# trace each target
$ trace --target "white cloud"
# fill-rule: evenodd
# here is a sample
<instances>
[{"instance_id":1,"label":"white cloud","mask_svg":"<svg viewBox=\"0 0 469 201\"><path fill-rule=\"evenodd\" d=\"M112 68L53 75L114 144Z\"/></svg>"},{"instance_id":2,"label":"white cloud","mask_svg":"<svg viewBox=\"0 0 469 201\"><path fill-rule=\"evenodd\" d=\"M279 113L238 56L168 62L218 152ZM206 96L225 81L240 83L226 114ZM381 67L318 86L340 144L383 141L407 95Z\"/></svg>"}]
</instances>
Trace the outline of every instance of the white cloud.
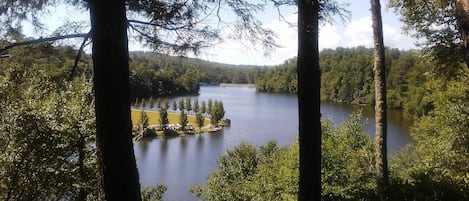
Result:
<instances>
[{"instance_id":1,"label":"white cloud","mask_svg":"<svg viewBox=\"0 0 469 201\"><path fill-rule=\"evenodd\" d=\"M297 32L296 27L292 27L287 23L277 20L273 20L264 26L277 32L278 38L277 42L283 47L278 48L268 56L266 57L261 47L257 46L252 46L248 41L230 40L226 41L213 48L206 50L199 58L223 63L240 64L271 65L281 64L286 60L291 58L297 56ZM351 47L363 46L368 47L373 47L373 39L371 23L371 17L367 16L356 20L352 20L346 27L342 27L337 24L327 24L320 27L319 40L319 49L329 48L333 49L340 46ZM415 40L401 33L400 27L390 25L385 23L383 26L384 40L385 46L393 48L406 49L415 48L414 42ZM290 23L297 23L297 15L294 14L285 18Z\"/></svg>"},{"instance_id":2,"label":"white cloud","mask_svg":"<svg viewBox=\"0 0 469 201\"><path fill-rule=\"evenodd\" d=\"M336 27L330 24L328 24L320 28L319 39L319 49L321 50L325 48L336 48L340 44L342 36L341 38L341 36L337 31Z\"/></svg>"},{"instance_id":3,"label":"white cloud","mask_svg":"<svg viewBox=\"0 0 469 201\"><path fill-rule=\"evenodd\" d=\"M344 35L348 38L347 42L344 46L350 47L363 46L370 47L373 45L373 41L371 23L371 18L369 17L365 17L358 20L352 21L348 26L345 31Z\"/></svg>"},{"instance_id":4,"label":"white cloud","mask_svg":"<svg viewBox=\"0 0 469 201\"><path fill-rule=\"evenodd\" d=\"M347 27L345 31L344 36L348 39L344 46L351 47L361 46L370 47L374 46L373 45L372 21L370 15L357 20L352 21ZM413 43L415 40L406 35L402 34L399 27L395 27L385 23L383 23L383 27L384 45L388 47L403 49L415 48L415 45Z\"/></svg>"},{"instance_id":5,"label":"white cloud","mask_svg":"<svg viewBox=\"0 0 469 201\"><path fill-rule=\"evenodd\" d=\"M199 58L217 62L237 64L273 65L280 64L284 62L284 61L297 55L297 34L296 27L291 27L288 23L278 20L273 20L269 23L265 24L265 27L274 30L278 36L276 41L281 47L277 48L267 56L264 55L264 51L260 45L254 46L249 41L232 40L228 40L206 51ZM296 23L297 15L292 15L284 19L291 23Z\"/></svg>"}]
</instances>

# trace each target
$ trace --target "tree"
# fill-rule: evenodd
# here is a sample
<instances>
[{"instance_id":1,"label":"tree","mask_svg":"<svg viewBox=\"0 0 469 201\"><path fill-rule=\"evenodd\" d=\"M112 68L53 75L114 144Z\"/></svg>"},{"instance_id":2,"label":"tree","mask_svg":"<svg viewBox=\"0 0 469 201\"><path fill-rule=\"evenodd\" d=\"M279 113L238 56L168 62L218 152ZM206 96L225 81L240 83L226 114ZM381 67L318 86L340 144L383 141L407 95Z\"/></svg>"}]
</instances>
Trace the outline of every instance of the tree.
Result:
<instances>
[{"instance_id":1,"label":"tree","mask_svg":"<svg viewBox=\"0 0 469 201\"><path fill-rule=\"evenodd\" d=\"M181 98L179 100L178 106L179 104L179 109L180 111L185 110L184 100L185 99Z\"/></svg>"},{"instance_id":2,"label":"tree","mask_svg":"<svg viewBox=\"0 0 469 201\"><path fill-rule=\"evenodd\" d=\"M200 133L202 128L203 127L205 122L204 123L205 119L202 113L203 112L198 112L196 115L196 124L199 128Z\"/></svg>"},{"instance_id":3,"label":"tree","mask_svg":"<svg viewBox=\"0 0 469 201\"><path fill-rule=\"evenodd\" d=\"M167 98L165 98L163 102L163 105L164 109L168 110L169 108L169 99Z\"/></svg>"},{"instance_id":4,"label":"tree","mask_svg":"<svg viewBox=\"0 0 469 201\"><path fill-rule=\"evenodd\" d=\"M97 131L96 134L97 152L99 168L100 200L141 200L139 178L133 148L131 132L129 102L130 93L129 88L129 64L126 7L124 0L112 1L98 1L94 0L88 2L90 13L92 32L91 36L93 40L92 51L95 98L96 124Z\"/></svg>"},{"instance_id":5,"label":"tree","mask_svg":"<svg viewBox=\"0 0 469 201\"><path fill-rule=\"evenodd\" d=\"M213 104L211 99L208 99L207 106L207 113L210 114L212 113L212 110Z\"/></svg>"},{"instance_id":6,"label":"tree","mask_svg":"<svg viewBox=\"0 0 469 201\"><path fill-rule=\"evenodd\" d=\"M153 97L150 97L149 100L149 107L150 109L154 108L154 101Z\"/></svg>"},{"instance_id":7,"label":"tree","mask_svg":"<svg viewBox=\"0 0 469 201\"><path fill-rule=\"evenodd\" d=\"M139 107L140 105L140 103L139 98L136 98L134 103L134 107Z\"/></svg>"},{"instance_id":8,"label":"tree","mask_svg":"<svg viewBox=\"0 0 469 201\"><path fill-rule=\"evenodd\" d=\"M174 111L176 111L178 107L177 104L176 100L173 100L172 105L173 112Z\"/></svg>"},{"instance_id":9,"label":"tree","mask_svg":"<svg viewBox=\"0 0 469 201\"><path fill-rule=\"evenodd\" d=\"M144 110L141 110L138 123L139 134L143 136L144 131L146 130L149 125L148 120L149 122L149 120L148 116Z\"/></svg>"},{"instance_id":10,"label":"tree","mask_svg":"<svg viewBox=\"0 0 469 201\"><path fill-rule=\"evenodd\" d=\"M193 111L196 113L198 113L200 109L200 107L199 103L198 98L195 98L194 100L193 107Z\"/></svg>"},{"instance_id":11,"label":"tree","mask_svg":"<svg viewBox=\"0 0 469 201\"><path fill-rule=\"evenodd\" d=\"M161 109L162 104L161 103L161 98L157 98L156 103L158 109Z\"/></svg>"},{"instance_id":12,"label":"tree","mask_svg":"<svg viewBox=\"0 0 469 201\"><path fill-rule=\"evenodd\" d=\"M169 124L168 115L167 110L165 108L161 108L159 112L160 117L160 121L159 119L160 126L164 133L165 132L166 132L168 124Z\"/></svg>"},{"instance_id":13,"label":"tree","mask_svg":"<svg viewBox=\"0 0 469 201\"><path fill-rule=\"evenodd\" d=\"M183 110L181 110L179 119L179 123L181 126L181 128L184 132L188 123L187 113Z\"/></svg>"},{"instance_id":14,"label":"tree","mask_svg":"<svg viewBox=\"0 0 469 201\"><path fill-rule=\"evenodd\" d=\"M209 45L203 42L212 42L220 37L221 30L225 30L223 25L231 25L230 29L235 31L231 36L237 38L247 38L251 41L258 42L268 51L275 47L273 32L263 27L253 14L264 8L262 3L255 4L244 1L231 2L217 1L167 2L155 4L151 2L132 0L120 0L116 1L106 0L89 0L80 4L76 1L66 1L71 5L83 5L90 10L91 34L73 34L61 37L41 38L33 42L41 42L74 37L92 38L93 77L95 94L96 131L96 141L98 153L100 200L141 200L138 176L132 144L130 110L128 36L126 31L129 27L138 33L141 39L147 42L156 50L166 50L176 53L181 53L191 50L196 53L202 47ZM43 9L48 5L53 5L57 1L48 0L37 2L16 0L0 5L1 24L7 28L0 30L4 34L8 34L9 38L13 40L20 39L21 21L29 17L36 25L40 24L38 19L39 11ZM223 19L220 15L225 13L215 11L224 10L223 6L228 8L237 16L233 23L219 23L212 28L208 23L197 27L203 19L213 19L206 16L217 14L219 20ZM131 20L127 19L126 11L130 11L149 21ZM25 42L13 42L0 50L1 55L7 50L19 45L32 44ZM166 30L178 34L174 37L161 37ZM84 39L81 48L87 43Z\"/></svg>"},{"instance_id":15,"label":"tree","mask_svg":"<svg viewBox=\"0 0 469 201\"><path fill-rule=\"evenodd\" d=\"M423 44L432 55L434 60L438 61L445 72L453 76L458 66L451 65L460 62L464 62L469 66L469 15L469 0L393 0L389 2L389 7L391 7L402 16L402 19L405 24L404 30L416 37L425 39Z\"/></svg>"},{"instance_id":16,"label":"tree","mask_svg":"<svg viewBox=\"0 0 469 201\"><path fill-rule=\"evenodd\" d=\"M86 197L96 198L96 162L95 149L88 143L94 139L95 125L91 84L79 79L72 81L66 81L63 77L63 73L56 75L48 71L50 66L61 68L49 62L45 70L40 64L24 68L17 68L18 62L13 65L2 65L3 70L0 76L0 113L1 129L0 142L0 200L45 200L53 198L58 199L70 199L84 201ZM55 182L62 185L49 185Z\"/></svg>"},{"instance_id":17,"label":"tree","mask_svg":"<svg viewBox=\"0 0 469 201\"><path fill-rule=\"evenodd\" d=\"M185 103L185 109L189 112L192 110L191 97L187 97Z\"/></svg>"},{"instance_id":18,"label":"tree","mask_svg":"<svg viewBox=\"0 0 469 201\"><path fill-rule=\"evenodd\" d=\"M203 115L204 114L207 112L206 103L207 102L203 101L201 102L200 111Z\"/></svg>"},{"instance_id":19,"label":"tree","mask_svg":"<svg viewBox=\"0 0 469 201\"><path fill-rule=\"evenodd\" d=\"M319 1L315 0L310 1L306 0L298 0L298 58L297 62L298 84L298 102L299 124L299 143L300 149L299 158L300 162L299 177L299 187L298 200L303 201L321 201L321 134L320 111L320 74L319 61L318 38Z\"/></svg>"},{"instance_id":20,"label":"tree","mask_svg":"<svg viewBox=\"0 0 469 201\"><path fill-rule=\"evenodd\" d=\"M140 107L143 108L147 107L146 106L146 99L144 98L142 98L140 103Z\"/></svg>"},{"instance_id":21,"label":"tree","mask_svg":"<svg viewBox=\"0 0 469 201\"><path fill-rule=\"evenodd\" d=\"M225 111L223 106L223 102L221 101L215 101L213 107L211 111L211 123L216 126L218 126L220 120L222 120L225 114Z\"/></svg>"},{"instance_id":22,"label":"tree","mask_svg":"<svg viewBox=\"0 0 469 201\"><path fill-rule=\"evenodd\" d=\"M381 191L386 200L388 196L387 189L389 184L387 152L387 115L386 92L386 73L385 60L382 25L381 8L379 0L371 0L372 22L373 27L374 45L375 50L374 53L374 68L375 96L375 149L376 177L379 191Z\"/></svg>"}]
</instances>

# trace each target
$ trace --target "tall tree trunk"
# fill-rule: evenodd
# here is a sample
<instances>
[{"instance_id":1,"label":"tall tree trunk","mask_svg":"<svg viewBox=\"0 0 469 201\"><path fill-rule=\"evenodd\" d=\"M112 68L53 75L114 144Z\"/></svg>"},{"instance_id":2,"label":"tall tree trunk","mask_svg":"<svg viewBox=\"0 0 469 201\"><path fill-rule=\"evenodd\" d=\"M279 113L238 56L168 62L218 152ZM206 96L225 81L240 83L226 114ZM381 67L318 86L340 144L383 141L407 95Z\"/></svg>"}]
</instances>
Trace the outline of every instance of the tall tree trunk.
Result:
<instances>
[{"instance_id":1,"label":"tall tree trunk","mask_svg":"<svg viewBox=\"0 0 469 201\"><path fill-rule=\"evenodd\" d=\"M383 40L382 22L381 13L381 8L379 0L371 0L372 21L374 40L374 69L375 95L375 146L376 162L375 166L376 170L376 176L378 187L385 197L387 197L388 175L387 148L387 109L386 98L385 55L385 50Z\"/></svg>"},{"instance_id":2,"label":"tall tree trunk","mask_svg":"<svg viewBox=\"0 0 469 201\"><path fill-rule=\"evenodd\" d=\"M465 61L468 68L469 66L469 0L457 0L456 3L456 18L459 30L460 34L461 32L462 39L464 43L464 51Z\"/></svg>"},{"instance_id":3,"label":"tall tree trunk","mask_svg":"<svg viewBox=\"0 0 469 201\"><path fill-rule=\"evenodd\" d=\"M133 148L131 136L129 90L129 62L127 28L127 21L124 0L89 0L92 31L92 38L93 42L92 53L94 72L95 108L97 129L96 134L97 152L99 168L99 176L100 200L141 200L139 180Z\"/></svg>"},{"instance_id":4,"label":"tall tree trunk","mask_svg":"<svg viewBox=\"0 0 469 201\"><path fill-rule=\"evenodd\" d=\"M298 84L299 132L300 154L300 164L299 193L298 200L303 201L321 201L321 143L320 100L320 76L318 42L318 22L319 2L316 0L298 0L298 58L297 62Z\"/></svg>"}]
</instances>

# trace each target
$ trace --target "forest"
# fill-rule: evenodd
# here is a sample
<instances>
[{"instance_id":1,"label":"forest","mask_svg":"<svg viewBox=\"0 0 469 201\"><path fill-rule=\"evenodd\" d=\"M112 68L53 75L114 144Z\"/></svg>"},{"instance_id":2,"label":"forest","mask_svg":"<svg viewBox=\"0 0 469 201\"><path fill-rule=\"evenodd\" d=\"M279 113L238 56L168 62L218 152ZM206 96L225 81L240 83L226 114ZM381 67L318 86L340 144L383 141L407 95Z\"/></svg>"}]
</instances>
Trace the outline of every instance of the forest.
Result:
<instances>
[{"instance_id":1,"label":"forest","mask_svg":"<svg viewBox=\"0 0 469 201\"><path fill-rule=\"evenodd\" d=\"M180 56L181 57L164 55L151 52L131 52L130 65L130 76L131 100L138 98L160 97L193 94L199 93L200 84L211 85L218 85L221 83L232 83L253 84L258 76L264 72L267 67L234 65L224 64L212 62Z\"/></svg>"},{"instance_id":2,"label":"forest","mask_svg":"<svg viewBox=\"0 0 469 201\"><path fill-rule=\"evenodd\" d=\"M346 48L339 47L335 49L325 49L320 52L319 56L319 60L321 68L321 99L324 101L329 101L353 104L370 105L374 105L373 58L373 49L364 47ZM432 109L432 105L429 98L425 98L431 91L423 86L432 79L432 74L438 73L437 64L427 57L424 52L416 50L401 50L388 48L386 51L387 103L389 108L394 108L403 109L409 114L413 116L420 116L426 113ZM263 92L286 93L297 93L296 59L294 58L278 66L273 67L257 78L256 83L256 90Z\"/></svg>"},{"instance_id":3,"label":"forest","mask_svg":"<svg viewBox=\"0 0 469 201\"><path fill-rule=\"evenodd\" d=\"M68 33L80 30L81 26L72 23L48 37L29 38L22 34L22 22L28 20L41 30L39 15L49 6L58 6L56 1L10 0L0 3L0 114L0 200L161 200L166 188L164 184L141 189L131 137L130 102L137 98L172 96L198 92L201 83L255 83L259 91L298 94L299 112L298 142L281 148L274 141L258 147L244 142L219 157L216 169L208 176L207 183L193 186L189 191L203 200L469 200L469 67L469 1L414 1L390 0L388 6L401 16L406 32L425 39L422 49L414 51L383 48L379 0L371 1L375 45L373 49L361 47L328 49L318 52L318 34L319 21L335 15L345 15L336 1L266 1L278 6L285 4L298 7L298 56L274 68L223 65L182 57L168 57L161 54L128 51L128 29L138 33L141 41L151 45L156 52L170 52L175 54L198 50L221 38L220 27L196 26L204 16L228 10L239 20L232 24L221 22L217 25L236 31L230 37L239 39L247 37L267 50L276 47L271 30L265 29L252 13L263 10L263 5L241 1L214 1L160 2L128 0L110 1L64 1L67 5L89 10L90 20L85 33ZM377 118L386 120L386 107L402 109L415 118L410 132L414 142L388 158L386 154L386 134L377 129L374 141L364 134L359 112L354 114L339 126L321 118L319 99L346 103L375 105ZM83 44L78 47L54 43L66 38L81 38ZM91 38L91 55L84 54L83 48ZM177 33L165 38L162 30ZM149 21L127 19L138 16Z\"/></svg>"}]
</instances>

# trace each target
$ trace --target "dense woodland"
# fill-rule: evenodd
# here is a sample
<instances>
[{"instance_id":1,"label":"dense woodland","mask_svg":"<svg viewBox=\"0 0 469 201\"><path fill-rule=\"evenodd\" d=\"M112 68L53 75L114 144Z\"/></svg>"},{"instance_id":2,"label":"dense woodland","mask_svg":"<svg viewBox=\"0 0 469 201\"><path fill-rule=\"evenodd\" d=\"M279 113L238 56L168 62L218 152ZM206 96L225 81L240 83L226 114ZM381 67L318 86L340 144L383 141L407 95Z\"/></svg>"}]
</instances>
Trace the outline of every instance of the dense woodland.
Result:
<instances>
[{"instance_id":1,"label":"dense woodland","mask_svg":"<svg viewBox=\"0 0 469 201\"><path fill-rule=\"evenodd\" d=\"M20 34L22 20L29 17L36 21L37 14L49 1L8 1L0 4L1 43L2 48L0 65L0 200L110 200L114 198L134 200L160 200L166 186L140 189L130 135L130 99L147 97L170 96L197 92L201 83L216 84L223 82L256 83L259 91L286 93L300 92L299 102L308 106L298 112L304 117L319 118L321 113L310 114L312 106L304 102L303 95L310 93L318 97L321 85L321 99L354 104L374 104L373 75L373 50L364 47L327 49L319 53L313 40L312 52L299 50L299 59L287 60L285 64L272 69L239 67L229 67L197 60L146 53L135 53L128 57L126 32L129 26L144 36L160 50L166 48L178 52L178 48L197 49L200 45L194 38L174 37L183 40L181 44L172 44L150 34L159 30L142 28L150 23L130 26L126 18L126 9L156 20L159 25L169 30L178 28L188 36L196 34L215 37L199 39L208 41L218 36L209 31L191 28L194 16L208 6L182 4L144 5L139 1L120 1L113 4L103 1L86 1L85 7L90 8L93 32L78 37L93 37L93 55L78 57L76 49L47 42L8 46L29 40ZM220 157L217 169L210 174L206 183L189 189L202 200L301 200L310 184L301 182L307 176L318 177L320 190L312 191L323 200L469 200L469 132L469 29L466 25L469 21L469 1L423 1L427 6L421 6L421 1L391 0L389 6L401 15L408 31L428 40L420 51L402 51L389 48L386 53L387 97L389 107L401 108L416 118L410 132L414 142L390 158L388 183L385 190L380 189L376 181L376 145L364 132L359 113L354 114L340 126L324 120L321 126L314 127L318 132L306 136L300 121L300 141L288 147L279 147L272 142L258 148L247 143L241 144ZM318 22L332 1L314 1L310 4L298 0L299 14L312 14L303 18L317 30ZM309 82L294 76L311 69L320 71L311 78L323 78L311 88L319 91L303 91ZM312 165L319 167L319 174L301 175L306 165ZM302 153L313 146L321 148L311 153L320 157L301 158ZM247 20L243 27L255 27L256 23L248 11L244 16ZM253 33L269 37L267 30L257 27ZM318 60L303 60L308 53L320 55ZM174 11L165 16L153 16L161 11ZM310 33L300 26L299 33ZM110 23L108 18L117 19L115 23ZM308 36L317 41L318 36Z\"/></svg>"},{"instance_id":2,"label":"dense woodland","mask_svg":"<svg viewBox=\"0 0 469 201\"><path fill-rule=\"evenodd\" d=\"M339 102L353 104L359 104L374 105L373 70L373 49L364 47L348 48L339 48L333 49L326 49L320 52L321 80L321 99L328 101ZM431 78L431 74L437 73L436 64L429 59L423 52L411 50L386 49L387 99L388 107L403 109L412 115L420 116L429 111L432 107L430 101L424 97L429 91L422 86ZM290 59L283 64L270 69L256 80L256 87L258 91L266 92L285 93L296 93L297 89L296 67L296 63L295 59Z\"/></svg>"},{"instance_id":3,"label":"dense woodland","mask_svg":"<svg viewBox=\"0 0 469 201\"><path fill-rule=\"evenodd\" d=\"M211 62L185 57L174 57L158 54L151 52L146 53L142 52L131 52L130 68L131 72L130 78L131 96L131 100L138 98L159 97L180 95L189 94L195 94L199 92L200 84L211 85L218 85L221 83L233 83L254 84L256 78L263 72L266 67L252 66L245 66L231 65Z\"/></svg>"}]
</instances>

